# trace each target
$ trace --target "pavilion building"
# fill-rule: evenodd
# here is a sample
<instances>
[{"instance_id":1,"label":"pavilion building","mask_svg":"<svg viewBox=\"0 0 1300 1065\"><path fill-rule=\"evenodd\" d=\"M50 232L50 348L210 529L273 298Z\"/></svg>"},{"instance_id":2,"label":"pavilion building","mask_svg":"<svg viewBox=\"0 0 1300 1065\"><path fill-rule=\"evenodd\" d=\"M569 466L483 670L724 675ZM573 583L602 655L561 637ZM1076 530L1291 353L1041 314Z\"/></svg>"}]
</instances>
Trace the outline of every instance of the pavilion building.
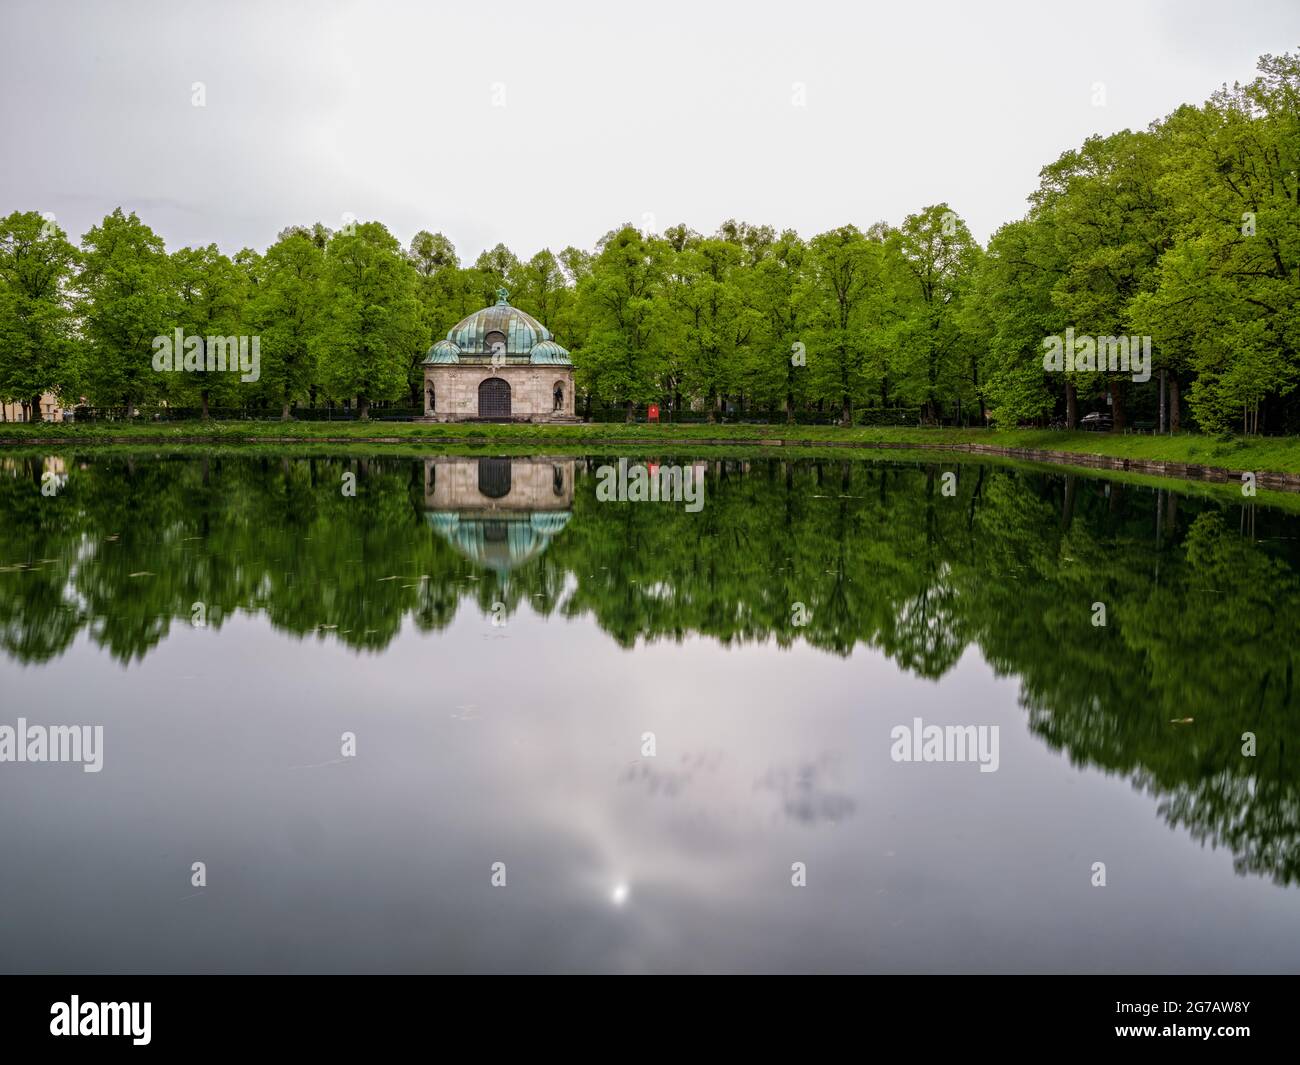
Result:
<instances>
[{"instance_id":1,"label":"pavilion building","mask_svg":"<svg viewBox=\"0 0 1300 1065\"><path fill-rule=\"evenodd\" d=\"M508 292L498 289L498 303L469 315L450 330L445 338L433 344L423 361L425 420L441 422L464 421L574 422L573 367L568 351L555 342L547 328L530 315L508 304Z\"/></svg>"}]
</instances>

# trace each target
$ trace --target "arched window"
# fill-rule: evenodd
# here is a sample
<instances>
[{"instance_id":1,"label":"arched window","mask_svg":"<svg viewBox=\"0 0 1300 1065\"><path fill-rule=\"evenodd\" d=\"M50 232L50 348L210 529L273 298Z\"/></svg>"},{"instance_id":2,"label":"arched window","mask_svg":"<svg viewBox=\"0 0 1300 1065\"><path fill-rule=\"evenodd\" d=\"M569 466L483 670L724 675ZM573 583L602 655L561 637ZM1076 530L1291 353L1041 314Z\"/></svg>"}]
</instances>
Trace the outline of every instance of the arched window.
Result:
<instances>
[{"instance_id":1,"label":"arched window","mask_svg":"<svg viewBox=\"0 0 1300 1065\"><path fill-rule=\"evenodd\" d=\"M478 414L482 417L509 417L511 413L511 392L509 384L504 379L493 377L481 382L478 389Z\"/></svg>"},{"instance_id":2,"label":"arched window","mask_svg":"<svg viewBox=\"0 0 1300 1065\"><path fill-rule=\"evenodd\" d=\"M557 464L553 464L553 493L558 496L563 495L564 485L564 475L562 467Z\"/></svg>"}]
</instances>

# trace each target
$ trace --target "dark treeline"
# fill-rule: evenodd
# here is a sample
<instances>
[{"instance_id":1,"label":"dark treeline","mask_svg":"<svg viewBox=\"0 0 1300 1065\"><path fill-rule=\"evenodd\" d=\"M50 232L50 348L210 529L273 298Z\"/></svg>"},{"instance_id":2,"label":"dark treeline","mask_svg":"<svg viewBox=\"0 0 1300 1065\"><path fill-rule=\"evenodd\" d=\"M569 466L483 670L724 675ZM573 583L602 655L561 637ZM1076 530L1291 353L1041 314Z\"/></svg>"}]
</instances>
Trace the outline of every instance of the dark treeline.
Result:
<instances>
[{"instance_id":1,"label":"dark treeline","mask_svg":"<svg viewBox=\"0 0 1300 1065\"><path fill-rule=\"evenodd\" d=\"M1042 475L1002 466L959 465L955 496L943 495L941 469L915 462L819 461L710 462L703 511L690 515L681 505L598 502L594 474L580 463L571 517L547 549L504 576L471 563L431 526L424 511L426 469L419 459L163 458L102 455L78 462L56 496L42 496L43 459L11 457L0 481L0 649L21 662L52 661L82 633L123 663L143 658L202 604L214 641L239 610L262 615L283 632L372 652L386 648L407 621L426 632L444 629L464 604L488 618L499 601L511 616L525 606L546 616L591 619L622 645L703 634L727 643L800 641L840 656L868 646L919 677L942 678L972 646L999 672L1018 678L1032 730L1074 760L1122 775L1160 798L1163 816L1232 851L1240 868L1290 882L1300 878L1300 777L1283 750L1297 741L1295 682L1300 605L1296 518L1251 505L1228 507L1162 490L1129 487L1081 475ZM344 471L358 475L355 499L338 491ZM1246 731L1258 736L1257 757L1241 756ZM1095 602L1107 604L1107 625L1093 626ZM807 609L807 624L796 624L795 602Z\"/></svg>"},{"instance_id":2,"label":"dark treeline","mask_svg":"<svg viewBox=\"0 0 1300 1065\"><path fill-rule=\"evenodd\" d=\"M115 210L73 245L56 223L35 212L15 212L0 222L0 399L30 408L46 390L73 404L146 411L160 404L208 411L214 406L281 415L331 402L355 403L364 417L374 402L420 405L420 360L434 339L507 287L513 303L547 323L574 355L582 410L661 403L673 410L794 417L812 409L847 423L864 420L1073 425L1086 409L1109 410L1116 428L1138 421L1215 431L1300 432L1300 62L1288 54L1262 57L1256 81L1220 90L1201 106L1186 105L1141 131L1093 137L1043 168L1026 217L1002 227L983 248L946 202L926 207L897 224L849 225L811 237L731 219L708 237L679 225L651 234L626 224L607 233L593 249L542 250L525 261L500 244L466 267L443 235L422 230L405 249L380 222L289 227L263 254L247 248L230 258L213 246L172 250L136 214ZM230 372L158 373L151 364L152 339L179 330L195 336L259 336L261 379L247 384ZM1127 372L1044 372L1043 340L1067 330L1098 337L1139 335L1152 337L1153 377L1139 384Z\"/></svg>"}]
</instances>

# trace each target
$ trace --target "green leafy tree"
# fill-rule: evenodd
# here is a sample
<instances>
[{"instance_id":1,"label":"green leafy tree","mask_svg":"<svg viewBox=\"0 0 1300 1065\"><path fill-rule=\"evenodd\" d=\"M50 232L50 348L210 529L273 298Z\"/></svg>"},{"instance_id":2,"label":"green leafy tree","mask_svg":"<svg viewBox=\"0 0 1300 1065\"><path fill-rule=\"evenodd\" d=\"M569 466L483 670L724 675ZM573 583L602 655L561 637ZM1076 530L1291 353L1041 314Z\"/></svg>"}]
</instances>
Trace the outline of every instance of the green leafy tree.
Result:
<instances>
[{"instance_id":1,"label":"green leafy tree","mask_svg":"<svg viewBox=\"0 0 1300 1065\"><path fill-rule=\"evenodd\" d=\"M78 254L62 230L35 212L15 212L0 221L0 401L18 401L29 410L33 421L40 416L40 396L45 392L66 393L74 383L72 355L75 329L71 289Z\"/></svg>"},{"instance_id":2,"label":"green leafy tree","mask_svg":"<svg viewBox=\"0 0 1300 1065\"><path fill-rule=\"evenodd\" d=\"M555 332L566 318L569 306L574 298L573 291L560 259L548 249L543 249L526 262L519 265L514 273L510 299L512 304L531 314Z\"/></svg>"},{"instance_id":3,"label":"green leafy tree","mask_svg":"<svg viewBox=\"0 0 1300 1065\"><path fill-rule=\"evenodd\" d=\"M742 354L763 321L753 302L752 286L746 285L743 263L744 248L737 241L712 238L693 241L672 256L672 282L667 293L678 325L672 335L680 341L673 351L678 357L680 377L678 387L702 398L710 421L716 421L723 396L736 392L742 383Z\"/></svg>"},{"instance_id":4,"label":"green leafy tree","mask_svg":"<svg viewBox=\"0 0 1300 1065\"><path fill-rule=\"evenodd\" d=\"M1049 377L1043 366L1044 338L1063 333L1066 326L1065 313L1052 299L1052 292L1062 273L1056 246L1046 223L1032 213L1029 218L1003 226L993 237L972 278L971 295L964 306L968 333L984 331L988 366L985 390L991 420L1005 427L1050 418L1062 393L1064 398L1066 428L1075 429L1079 415L1073 375L1062 374Z\"/></svg>"},{"instance_id":5,"label":"green leafy tree","mask_svg":"<svg viewBox=\"0 0 1300 1065\"><path fill-rule=\"evenodd\" d=\"M1067 152L1041 172L1039 188L1031 200L1049 224L1064 269L1053 290L1053 301L1077 333L1095 336L1127 336L1132 302L1155 284L1157 261L1172 239L1168 201L1159 186L1166 141L1155 132L1132 133L1126 130L1108 137L1089 137L1080 149ZM1105 389L1109 394L1116 430L1125 427L1125 399L1131 387L1128 372L1098 370L1074 372L1075 385L1089 395Z\"/></svg>"},{"instance_id":6,"label":"green leafy tree","mask_svg":"<svg viewBox=\"0 0 1300 1065\"><path fill-rule=\"evenodd\" d=\"M334 398L357 397L359 417L368 420L371 401L396 399L405 389L412 352L421 350L425 335L416 294L415 269L395 239L381 223L366 222L332 235L325 252L325 310L314 338L314 348L324 382Z\"/></svg>"},{"instance_id":7,"label":"green leafy tree","mask_svg":"<svg viewBox=\"0 0 1300 1065\"><path fill-rule=\"evenodd\" d=\"M203 421L210 418L210 403L214 390L223 398L235 395L239 382L238 349L229 350L228 338L240 336L245 320L245 303L248 291L248 276L212 244L202 248L183 248L171 255L171 275L177 298L177 324L186 336L198 339L195 368L191 368L187 352L174 352L173 357L179 364L184 357L186 372L170 375L168 394L184 399L197 394ZM219 355L224 352L227 370L219 370Z\"/></svg>"},{"instance_id":8,"label":"green leafy tree","mask_svg":"<svg viewBox=\"0 0 1300 1065\"><path fill-rule=\"evenodd\" d=\"M478 307L496 302L498 289L503 287L513 292L520 270L520 262L516 255L501 242L492 248L481 253L475 262L481 286Z\"/></svg>"},{"instance_id":9,"label":"green leafy tree","mask_svg":"<svg viewBox=\"0 0 1300 1065\"><path fill-rule=\"evenodd\" d=\"M672 323L663 288L670 246L660 238L646 237L629 224L606 235L600 242L598 253L578 287L578 298L588 324L583 357L577 365L579 382L606 400L624 404L627 421L633 421L635 405L655 397L661 380L665 352Z\"/></svg>"},{"instance_id":10,"label":"green leafy tree","mask_svg":"<svg viewBox=\"0 0 1300 1065\"><path fill-rule=\"evenodd\" d=\"M267 391L281 407L281 418L287 420L294 402L308 396L317 380L316 338L324 319L324 253L306 230L293 230L285 233L268 249L263 261L261 276L249 309L261 337L262 380Z\"/></svg>"},{"instance_id":11,"label":"green leafy tree","mask_svg":"<svg viewBox=\"0 0 1300 1065\"><path fill-rule=\"evenodd\" d=\"M753 348L748 370L750 387L758 397L770 403L782 405L788 423L794 423L796 404L807 397L807 344L801 337L799 326L799 293L803 284L807 246L793 230L786 230L766 249L753 267L755 305L765 324Z\"/></svg>"},{"instance_id":12,"label":"green leafy tree","mask_svg":"<svg viewBox=\"0 0 1300 1065\"><path fill-rule=\"evenodd\" d=\"M1177 398L1177 379L1194 372L1188 402L1202 427L1221 431L1238 423L1244 432L1260 431L1262 408L1295 392L1300 371L1300 55L1263 56L1260 76L1250 83L1220 90L1202 108L1182 107L1163 124L1169 156L1160 189L1172 206L1178 240L1159 262L1156 284L1137 295L1131 317L1156 338L1159 351L1174 353L1169 361Z\"/></svg>"},{"instance_id":13,"label":"green leafy tree","mask_svg":"<svg viewBox=\"0 0 1300 1065\"><path fill-rule=\"evenodd\" d=\"M839 405L842 425L852 425L854 402L867 393L881 373L873 327L879 323L884 286L884 251L881 241L869 238L852 225L814 236L809 243L805 272L799 295L800 320L808 336L807 349L808 365L814 393Z\"/></svg>"},{"instance_id":14,"label":"green leafy tree","mask_svg":"<svg viewBox=\"0 0 1300 1065\"><path fill-rule=\"evenodd\" d=\"M940 419L942 396L947 395L960 399L964 384L966 395L980 406L981 422L984 411L980 364L988 345L975 342L962 315L962 305L981 254L965 223L943 202L908 217L892 236L892 245L897 249L907 281L903 288L901 320L895 334L897 345L893 371L913 398L922 404L924 418L932 424Z\"/></svg>"},{"instance_id":15,"label":"green leafy tree","mask_svg":"<svg viewBox=\"0 0 1300 1065\"><path fill-rule=\"evenodd\" d=\"M133 213L127 214L117 208L84 236L82 243L83 268L79 276L80 301L78 306L85 342L79 352L79 365L75 370L92 402L101 405L123 404L131 415L138 404L158 398L164 385L153 366L154 337L172 337L178 311L169 260L162 240Z\"/></svg>"}]
</instances>

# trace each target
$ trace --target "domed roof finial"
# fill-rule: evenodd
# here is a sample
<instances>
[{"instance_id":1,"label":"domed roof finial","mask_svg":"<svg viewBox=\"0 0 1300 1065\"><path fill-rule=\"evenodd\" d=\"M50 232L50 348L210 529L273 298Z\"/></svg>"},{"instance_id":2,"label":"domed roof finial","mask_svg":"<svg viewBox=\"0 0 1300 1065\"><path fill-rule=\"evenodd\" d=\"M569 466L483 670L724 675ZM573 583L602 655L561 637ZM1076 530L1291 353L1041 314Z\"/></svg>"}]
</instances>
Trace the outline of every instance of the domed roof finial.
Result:
<instances>
[{"instance_id":1,"label":"domed roof finial","mask_svg":"<svg viewBox=\"0 0 1300 1065\"><path fill-rule=\"evenodd\" d=\"M497 305L502 306L507 305L509 292L503 287L498 287L496 294L498 297Z\"/></svg>"}]
</instances>

